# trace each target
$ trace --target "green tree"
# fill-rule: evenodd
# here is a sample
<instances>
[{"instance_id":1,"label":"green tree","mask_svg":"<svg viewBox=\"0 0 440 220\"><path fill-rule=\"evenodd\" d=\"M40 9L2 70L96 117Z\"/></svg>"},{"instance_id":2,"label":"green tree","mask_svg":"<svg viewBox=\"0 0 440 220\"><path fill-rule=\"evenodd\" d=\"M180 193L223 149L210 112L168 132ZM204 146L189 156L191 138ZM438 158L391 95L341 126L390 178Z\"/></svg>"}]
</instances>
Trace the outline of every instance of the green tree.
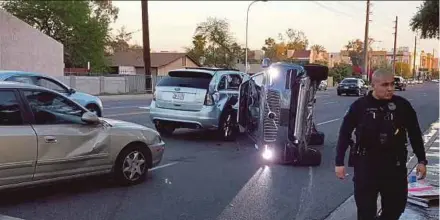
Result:
<instances>
[{"instance_id":1,"label":"green tree","mask_svg":"<svg viewBox=\"0 0 440 220\"><path fill-rule=\"evenodd\" d=\"M396 75L401 76L405 78L410 78L412 75L410 67L410 65L406 63L400 62L396 62L395 67L395 71Z\"/></svg>"},{"instance_id":2,"label":"green tree","mask_svg":"<svg viewBox=\"0 0 440 220\"><path fill-rule=\"evenodd\" d=\"M269 58L273 61L289 61L293 59L287 59L287 55L288 50L294 50L298 51L305 50L308 46L309 42L303 31L296 30L289 28L284 34L280 33L278 35L278 42L272 38L267 38L263 47L262 48L265 52L265 57Z\"/></svg>"},{"instance_id":3,"label":"green tree","mask_svg":"<svg viewBox=\"0 0 440 220\"><path fill-rule=\"evenodd\" d=\"M421 38L426 39L435 38L439 39L439 1L437 0L434 1L430 0L424 0L420 7L418 8L418 12L413 16L410 22L410 26L413 31L420 31Z\"/></svg>"},{"instance_id":4,"label":"green tree","mask_svg":"<svg viewBox=\"0 0 440 220\"><path fill-rule=\"evenodd\" d=\"M265 43L262 49L265 53L265 57L266 57L272 60L273 61L277 60L277 44L275 40L275 39L268 37L270 38L265 39Z\"/></svg>"},{"instance_id":5,"label":"green tree","mask_svg":"<svg viewBox=\"0 0 440 220\"><path fill-rule=\"evenodd\" d=\"M230 68L235 66L237 59L243 59L243 49L238 45L229 29L229 23L224 19L210 17L204 22L199 23L196 29L192 47L187 50L190 55L195 59L196 59L202 55L205 59L204 65L220 67L228 67Z\"/></svg>"},{"instance_id":6,"label":"green tree","mask_svg":"<svg viewBox=\"0 0 440 220\"><path fill-rule=\"evenodd\" d=\"M5 10L42 32L63 44L64 48L64 61L66 67L86 67L89 61L93 72L99 72L107 70L106 65L105 52L106 47L111 40L110 35L110 29L109 25L117 19L118 9L112 6L109 1L28 1L13 0L3 2L1 5Z\"/></svg>"},{"instance_id":7,"label":"green tree","mask_svg":"<svg viewBox=\"0 0 440 220\"><path fill-rule=\"evenodd\" d=\"M106 51L108 55L115 53L113 52L127 51L131 49L131 44L130 46L129 42L132 38L132 32L127 32L126 28L127 27L123 26L118 30L118 32L115 37L110 37L110 40L108 46L107 51Z\"/></svg>"},{"instance_id":8,"label":"green tree","mask_svg":"<svg viewBox=\"0 0 440 220\"><path fill-rule=\"evenodd\" d=\"M187 54L193 59L199 62L201 62L201 57L204 57L205 55L206 48L207 42L206 37L202 35L197 35L193 36L192 46L191 48L187 48Z\"/></svg>"},{"instance_id":9,"label":"green tree","mask_svg":"<svg viewBox=\"0 0 440 220\"><path fill-rule=\"evenodd\" d=\"M339 82L343 79L347 77L352 76L352 71L353 73L352 67L351 65L343 63L336 63L334 67L329 70L329 76L333 77L334 82L340 83Z\"/></svg>"},{"instance_id":10,"label":"green tree","mask_svg":"<svg viewBox=\"0 0 440 220\"><path fill-rule=\"evenodd\" d=\"M303 31L297 30L296 30L289 28L285 33L287 39L286 46L288 50L298 50L296 51L306 50L306 47L307 49L309 43L307 38Z\"/></svg>"}]
</instances>

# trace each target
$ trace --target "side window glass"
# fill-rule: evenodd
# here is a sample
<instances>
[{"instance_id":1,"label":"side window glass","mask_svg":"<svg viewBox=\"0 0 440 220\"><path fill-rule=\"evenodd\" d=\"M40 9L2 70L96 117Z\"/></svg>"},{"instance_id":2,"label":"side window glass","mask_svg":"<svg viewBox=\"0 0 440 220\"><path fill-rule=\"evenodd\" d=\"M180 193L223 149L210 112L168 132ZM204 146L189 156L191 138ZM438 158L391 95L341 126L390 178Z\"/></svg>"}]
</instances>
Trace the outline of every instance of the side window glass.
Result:
<instances>
[{"instance_id":1,"label":"side window glass","mask_svg":"<svg viewBox=\"0 0 440 220\"><path fill-rule=\"evenodd\" d=\"M22 76L14 76L9 78L5 81L19 82L21 83L34 84L34 83L30 77Z\"/></svg>"},{"instance_id":2,"label":"side window glass","mask_svg":"<svg viewBox=\"0 0 440 220\"><path fill-rule=\"evenodd\" d=\"M218 90L225 90L226 88L226 76L222 76L219 82L218 86Z\"/></svg>"},{"instance_id":3,"label":"side window glass","mask_svg":"<svg viewBox=\"0 0 440 220\"><path fill-rule=\"evenodd\" d=\"M0 91L0 126L22 125L23 123L20 107L18 100L13 91Z\"/></svg>"},{"instance_id":4,"label":"side window glass","mask_svg":"<svg viewBox=\"0 0 440 220\"><path fill-rule=\"evenodd\" d=\"M261 86L263 85L263 80L264 74L259 74L255 76L254 75L253 79L256 84L256 85Z\"/></svg>"},{"instance_id":5,"label":"side window glass","mask_svg":"<svg viewBox=\"0 0 440 220\"><path fill-rule=\"evenodd\" d=\"M25 91L24 94L34 115L35 120L37 124L86 124L80 119L85 111L74 103L67 99L54 93L43 91Z\"/></svg>"},{"instance_id":6,"label":"side window glass","mask_svg":"<svg viewBox=\"0 0 440 220\"><path fill-rule=\"evenodd\" d=\"M61 93L65 93L67 92L65 88L61 85L51 80L45 78L41 78L41 77L36 79L36 85L50 89Z\"/></svg>"},{"instance_id":7,"label":"side window glass","mask_svg":"<svg viewBox=\"0 0 440 220\"><path fill-rule=\"evenodd\" d=\"M232 82L228 83L228 90L238 90L240 85L242 81L242 80L240 76L236 74L231 74L230 76L232 80L230 81Z\"/></svg>"}]
</instances>

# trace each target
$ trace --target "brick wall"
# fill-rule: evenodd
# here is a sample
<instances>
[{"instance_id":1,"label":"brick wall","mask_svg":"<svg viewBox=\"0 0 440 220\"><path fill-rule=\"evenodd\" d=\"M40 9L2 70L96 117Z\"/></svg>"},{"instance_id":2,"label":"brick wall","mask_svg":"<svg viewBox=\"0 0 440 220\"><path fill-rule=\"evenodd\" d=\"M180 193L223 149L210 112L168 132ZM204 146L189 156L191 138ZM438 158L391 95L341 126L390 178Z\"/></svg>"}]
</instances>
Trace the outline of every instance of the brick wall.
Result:
<instances>
[{"instance_id":1,"label":"brick wall","mask_svg":"<svg viewBox=\"0 0 440 220\"><path fill-rule=\"evenodd\" d=\"M42 73L47 75L56 76L62 76L63 74L64 63L63 56L63 45L8 13L2 9L0 9L0 70L16 70Z\"/></svg>"}]
</instances>

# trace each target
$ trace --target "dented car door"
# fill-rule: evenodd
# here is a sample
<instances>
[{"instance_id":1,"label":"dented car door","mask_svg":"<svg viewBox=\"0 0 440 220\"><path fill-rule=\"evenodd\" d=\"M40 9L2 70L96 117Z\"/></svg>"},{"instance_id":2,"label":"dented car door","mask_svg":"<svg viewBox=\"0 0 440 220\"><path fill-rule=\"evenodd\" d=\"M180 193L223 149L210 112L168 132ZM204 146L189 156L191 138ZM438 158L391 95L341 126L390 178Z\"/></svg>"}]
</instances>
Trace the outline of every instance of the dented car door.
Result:
<instances>
[{"instance_id":1,"label":"dented car door","mask_svg":"<svg viewBox=\"0 0 440 220\"><path fill-rule=\"evenodd\" d=\"M23 94L29 105L34 117L32 125L37 135L38 145L38 153L34 180L58 178L75 175L84 174L89 174L109 169L111 168L109 157L109 153L110 140L105 126L100 124L95 125L87 124L81 120L82 115L86 110L72 101L58 94L46 91L32 90L26 90Z\"/></svg>"}]
</instances>

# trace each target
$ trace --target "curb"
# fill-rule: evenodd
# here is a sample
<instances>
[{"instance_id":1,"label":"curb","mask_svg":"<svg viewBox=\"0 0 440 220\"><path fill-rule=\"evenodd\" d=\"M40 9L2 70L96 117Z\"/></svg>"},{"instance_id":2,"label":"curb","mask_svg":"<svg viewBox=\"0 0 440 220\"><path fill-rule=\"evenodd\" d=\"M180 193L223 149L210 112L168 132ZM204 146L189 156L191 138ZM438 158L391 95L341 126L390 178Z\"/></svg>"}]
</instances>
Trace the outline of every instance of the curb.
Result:
<instances>
[{"instance_id":1,"label":"curb","mask_svg":"<svg viewBox=\"0 0 440 220\"><path fill-rule=\"evenodd\" d=\"M354 195L352 195L347 199L326 217L324 220L350 220L357 219L357 209L354 198ZM430 149L432 144L435 140L439 133L439 120L435 121L437 122L432 123L428 129L423 133L423 138L429 138L424 144L425 148L425 152ZM412 155L410 159L408 160L407 165L407 169L412 166L416 167L417 161L415 155ZM378 206L377 207L378 213L381 211L380 194L377 201Z\"/></svg>"},{"instance_id":2,"label":"curb","mask_svg":"<svg viewBox=\"0 0 440 220\"><path fill-rule=\"evenodd\" d=\"M101 100L105 101L122 100L147 100L152 99L153 95L152 94L144 93L142 94L130 94L112 95L108 95L98 96Z\"/></svg>"}]
</instances>

